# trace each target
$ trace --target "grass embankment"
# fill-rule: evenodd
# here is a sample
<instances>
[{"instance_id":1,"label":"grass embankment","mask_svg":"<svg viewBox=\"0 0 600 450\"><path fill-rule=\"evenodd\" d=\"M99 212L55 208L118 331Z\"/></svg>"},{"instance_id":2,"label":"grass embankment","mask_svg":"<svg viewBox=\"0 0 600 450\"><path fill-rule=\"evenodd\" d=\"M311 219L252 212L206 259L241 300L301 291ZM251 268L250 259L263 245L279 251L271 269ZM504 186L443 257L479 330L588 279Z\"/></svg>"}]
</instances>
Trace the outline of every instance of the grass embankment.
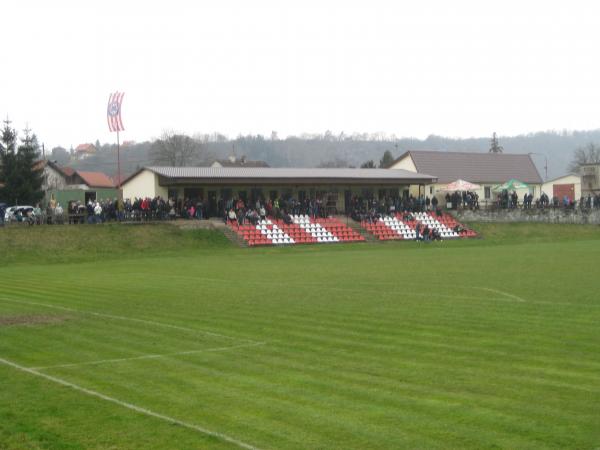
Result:
<instances>
[{"instance_id":1,"label":"grass embankment","mask_svg":"<svg viewBox=\"0 0 600 450\"><path fill-rule=\"evenodd\" d=\"M167 223L136 225L107 224L96 226L71 226L11 227L0 228L0 265L19 263L38 264L112 259L184 255L228 249L258 253L319 252L327 248L334 251L369 247L369 244L314 245L289 247L267 247L242 250L235 246L218 230L201 229L191 230L182 229ZM409 248L462 247L587 240L600 238L600 226L588 225L521 223L508 224L483 223L468 224L479 233L482 238L428 244L394 241L384 242L387 247Z\"/></svg>"},{"instance_id":2,"label":"grass embankment","mask_svg":"<svg viewBox=\"0 0 600 450\"><path fill-rule=\"evenodd\" d=\"M0 228L0 264L23 263L48 263L84 261L104 259L133 258L163 254L167 255L225 248L233 246L221 232L203 229L183 230L170 224L127 225L119 224L105 224L103 225L12 227Z\"/></svg>"}]
</instances>

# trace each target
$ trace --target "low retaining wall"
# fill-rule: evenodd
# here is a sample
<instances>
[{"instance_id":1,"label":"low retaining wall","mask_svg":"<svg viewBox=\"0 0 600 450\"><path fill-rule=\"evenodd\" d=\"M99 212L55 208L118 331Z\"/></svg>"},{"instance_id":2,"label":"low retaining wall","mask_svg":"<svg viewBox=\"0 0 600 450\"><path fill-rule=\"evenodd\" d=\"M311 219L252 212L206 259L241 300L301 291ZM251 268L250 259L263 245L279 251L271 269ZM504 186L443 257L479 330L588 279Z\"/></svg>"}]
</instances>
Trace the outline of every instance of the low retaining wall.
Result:
<instances>
[{"instance_id":1,"label":"low retaining wall","mask_svg":"<svg viewBox=\"0 0 600 450\"><path fill-rule=\"evenodd\" d=\"M572 210L556 209L518 209L514 210L483 210L473 211L469 210L455 211L450 211L459 221L470 222L532 222L555 223L590 224L600 224L600 209L588 210L584 210L576 209Z\"/></svg>"}]
</instances>

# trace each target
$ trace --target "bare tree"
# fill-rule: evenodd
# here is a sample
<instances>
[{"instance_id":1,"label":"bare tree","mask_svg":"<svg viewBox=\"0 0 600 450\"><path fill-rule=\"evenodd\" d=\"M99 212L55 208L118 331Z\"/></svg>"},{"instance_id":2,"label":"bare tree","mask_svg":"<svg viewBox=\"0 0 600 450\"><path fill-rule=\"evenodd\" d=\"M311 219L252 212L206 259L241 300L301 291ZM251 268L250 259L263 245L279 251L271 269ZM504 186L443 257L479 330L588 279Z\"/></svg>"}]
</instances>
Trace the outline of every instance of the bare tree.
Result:
<instances>
[{"instance_id":1,"label":"bare tree","mask_svg":"<svg viewBox=\"0 0 600 450\"><path fill-rule=\"evenodd\" d=\"M350 166L349 162L345 159L337 157L334 158L334 159L326 161L322 161L318 166L320 168L345 168L350 167Z\"/></svg>"},{"instance_id":2,"label":"bare tree","mask_svg":"<svg viewBox=\"0 0 600 450\"><path fill-rule=\"evenodd\" d=\"M168 131L164 131L160 138L153 143L150 152L150 156L154 164L158 164L172 166L185 166L199 163L203 157L207 156L204 151L203 147L200 142L186 135L176 133L172 130Z\"/></svg>"},{"instance_id":3,"label":"bare tree","mask_svg":"<svg viewBox=\"0 0 600 450\"><path fill-rule=\"evenodd\" d=\"M589 163L600 163L600 146L594 144L594 143L590 143L587 145L576 149L573 154L573 158L569 165L569 171L574 172L579 172L581 165Z\"/></svg>"}]
</instances>

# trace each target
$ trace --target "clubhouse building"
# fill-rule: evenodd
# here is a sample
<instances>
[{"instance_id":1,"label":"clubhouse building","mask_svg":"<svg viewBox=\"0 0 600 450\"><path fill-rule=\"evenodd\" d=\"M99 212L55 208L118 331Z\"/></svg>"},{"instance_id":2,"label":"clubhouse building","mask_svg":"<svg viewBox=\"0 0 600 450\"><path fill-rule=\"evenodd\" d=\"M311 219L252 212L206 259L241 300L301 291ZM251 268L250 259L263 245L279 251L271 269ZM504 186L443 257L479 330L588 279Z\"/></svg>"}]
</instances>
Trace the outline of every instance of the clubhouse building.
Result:
<instances>
[{"instance_id":1,"label":"clubhouse building","mask_svg":"<svg viewBox=\"0 0 600 450\"><path fill-rule=\"evenodd\" d=\"M407 170L341 168L280 168L258 167L155 167L143 167L122 182L123 198L139 198L159 196L163 198L202 200L206 204L209 214L216 214L219 201L238 197L247 202L255 202L258 198L271 199L293 197L301 201L307 198L320 198L326 206L328 214L343 213L348 210L352 197L376 198L408 196L413 189L425 194L425 186L433 184L438 180L434 176Z\"/></svg>"}]
</instances>

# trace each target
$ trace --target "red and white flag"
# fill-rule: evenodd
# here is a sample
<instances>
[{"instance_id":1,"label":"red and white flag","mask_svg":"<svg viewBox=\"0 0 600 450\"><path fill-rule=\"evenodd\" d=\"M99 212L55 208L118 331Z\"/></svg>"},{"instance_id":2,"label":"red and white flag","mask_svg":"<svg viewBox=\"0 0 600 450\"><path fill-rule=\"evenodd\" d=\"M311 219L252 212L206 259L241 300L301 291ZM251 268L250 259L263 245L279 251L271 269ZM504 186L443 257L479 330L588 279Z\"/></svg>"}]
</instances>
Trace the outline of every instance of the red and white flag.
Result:
<instances>
[{"instance_id":1,"label":"red and white flag","mask_svg":"<svg viewBox=\"0 0 600 450\"><path fill-rule=\"evenodd\" d=\"M112 132L124 131L124 128L121 116L121 107L124 93L115 92L115 93L110 94L108 103L107 112L107 118L109 129Z\"/></svg>"}]
</instances>

